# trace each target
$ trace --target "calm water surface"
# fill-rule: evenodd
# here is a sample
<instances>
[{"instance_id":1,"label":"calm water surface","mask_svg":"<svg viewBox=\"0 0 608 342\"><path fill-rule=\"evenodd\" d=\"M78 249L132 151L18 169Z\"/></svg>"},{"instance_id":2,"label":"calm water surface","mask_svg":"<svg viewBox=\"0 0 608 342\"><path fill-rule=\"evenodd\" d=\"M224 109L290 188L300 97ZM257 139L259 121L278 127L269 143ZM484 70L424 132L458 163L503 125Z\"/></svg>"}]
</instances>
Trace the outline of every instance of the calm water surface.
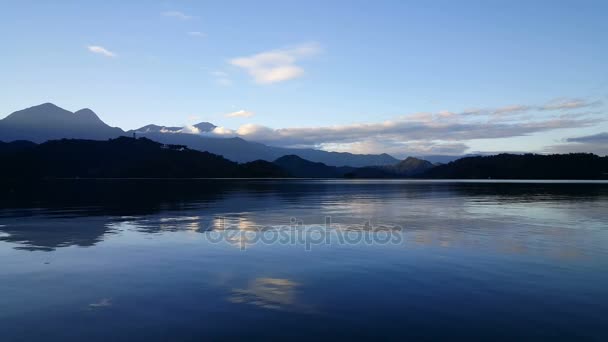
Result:
<instances>
[{"instance_id":1,"label":"calm water surface","mask_svg":"<svg viewBox=\"0 0 608 342\"><path fill-rule=\"evenodd\" d=\"M0 201L0 341L211 340L288 338L292 339L447 340L608 340L608 184L388 181L191 180L187 181L78 181L3 186Z\"/></svg>"}]
</instances>

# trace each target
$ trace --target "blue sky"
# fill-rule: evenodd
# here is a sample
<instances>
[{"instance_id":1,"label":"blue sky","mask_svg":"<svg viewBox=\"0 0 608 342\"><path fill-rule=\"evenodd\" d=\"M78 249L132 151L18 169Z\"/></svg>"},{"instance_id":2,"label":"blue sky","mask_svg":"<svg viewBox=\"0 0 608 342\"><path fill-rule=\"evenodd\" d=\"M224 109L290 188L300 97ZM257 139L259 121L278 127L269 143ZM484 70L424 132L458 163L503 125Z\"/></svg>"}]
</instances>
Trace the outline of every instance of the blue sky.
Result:
<instances>
[{"instance_id":1,"label":"blue sky","mask_svg":"<svg viewBox=\"0 0 608 342\"><path fill-rule=\"evenodd\" d=\"M241 137L276 145L307 146L355 152L388 152L396 155L509 151L557 152L582 151L607 153L605 138L580 143L569 139L607 132L608 70L606 63L608 48L608 1L208 1L143 1L127 3L123 1L3 1L0 5L0 41L3 47L0 68L4 86L0 96L0 118L20 109L48 101L70 110L91 107L106 123L130 130L150 123L179 126L208 120L221 127L216 135Z\"/></svg>"}]
</instances>

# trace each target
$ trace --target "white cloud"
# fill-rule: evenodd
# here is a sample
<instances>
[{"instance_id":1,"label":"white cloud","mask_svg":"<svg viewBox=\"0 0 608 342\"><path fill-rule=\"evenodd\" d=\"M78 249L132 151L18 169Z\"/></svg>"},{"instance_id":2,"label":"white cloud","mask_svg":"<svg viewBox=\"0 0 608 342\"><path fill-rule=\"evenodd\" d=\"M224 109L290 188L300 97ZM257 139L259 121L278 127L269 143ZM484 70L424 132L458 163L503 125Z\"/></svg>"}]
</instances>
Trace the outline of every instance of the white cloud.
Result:
<instances>
[{"instance_id":1,"label":"white cloud","mask_svg":"<svg viewBox=\"0 0 608 342\"><path fill-rule=\"evenodd\" d=\"M225 115L226 117L233 118L244 118L251 117L255 114L253 112L244 110L237 110L239 111L232 112Z\"/></svg>"},{"instance_id":2,"label":"white cloud","mask_svg":"<svg viewBox=\"0 0 608 342\"><path fill-rule=\"evenodd\" d=\"M226 77L229 75L225 72L221 71L211 71L210 74L217 77Z\"/></svg>"},{"instance_id":3,"label":"white cloud","mask_svg":"<svg viewBox=\"0 0 608 342\"><path fill-rule=\"evenodd\" d=\"M235 134L236 133L232 130L228 128L222 127L215 127L211 133L212 135L225 136L234 136Z\"/></svg>"},{"instance_id":4,"label":"white cloud","mask_svg":"<svg viewBox=\"0 0 608 342\"><path fill-rule=\"evenodd\" d=\"M276 130L262 125L252 124L246 124L239 127L236 132L238 135L243 136L258 137L260 138L266 136L268 137L275 136L275 138L280 138L280 130Z\"/></svg>"},{"instance_id":5,"label":"white cloud","mask_svg":"<svg viewBox=\"0 0 608 342\"><path fill-rule=\"evenodd\" d=\"M179 133L196 134L200 134L201 132L198 128L192 125L185 125L179 132Z\"/></svg>"},{"instance_id":6,"label":"white cloud","mask_svg":"<svg viewBox=\"0 0 608 342\"><path fill-rule=\"evenodd\" d=\"M227 73L223 71L211 71L210 73L215 79L217 83L223 86L228 86L232 85L232 81Z\"/></svg>"},{"instance_id":7,"label":"white cloud","mask_svg":"<svg viewBox=\"0 0 608 342\"><path fill-rule=\"evenodd\" d=\"M106 57L108 57L113 58L117 56L116 54L104 48L105 47L90 45L92 46L87 46L87 49L91 52L102 55Z\"/></svg>"},{"instance_id":8,"label":"white cloud","mask_svg":"<svg viewBox=\"0 0 608 342\"><path fill-rule=\"evenodd\" d=\"M191 32L187 32L187 34L194 37L198 37L203 38L207 36L205 33L197 31L189 31Z\"/></svg>"},{"instance_id":9,"label":"white cloud","mask_svg":"<svg viewBox=\"0 0 608 342\"><path fill-rule=\"evenodd\" d=\"M299 77L304 74L304 68L295 64L299 59L314 55L321 51L320 45L314 43L309 43L296 46L291 48L287 48L259 53L251 56L235 58L230 60L231 64L246 70L249 75L252 76L255 82L261 84L267 84L285 81Z\"/></svg>"},{"instance_id":10,"label":"white cloud","mask_svg":"<svg viewBox=\"0 0 608 342\"><path fill-rule=\"evenodd\" d=\"M170 17L182 20L188 20L193 18L193 16L187 15L185 13L178 11L165 11L160 14L166 17Z\"/></svg>"}]
</instances>

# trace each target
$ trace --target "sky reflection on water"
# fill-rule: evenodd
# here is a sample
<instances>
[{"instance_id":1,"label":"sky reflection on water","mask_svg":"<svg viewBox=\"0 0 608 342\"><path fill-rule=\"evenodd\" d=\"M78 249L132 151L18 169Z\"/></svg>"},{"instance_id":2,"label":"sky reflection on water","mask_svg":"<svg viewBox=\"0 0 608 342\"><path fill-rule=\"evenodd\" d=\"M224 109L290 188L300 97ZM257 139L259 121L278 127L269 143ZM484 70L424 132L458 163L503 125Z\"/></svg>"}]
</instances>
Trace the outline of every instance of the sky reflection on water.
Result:
<instances>
[{"instance_id":1,"label":"sky reflection on water","mask_svg":"<svg viewBox=\"0 0 608 342\"><path fill-rule=\"evenodd\" d=\"M236 338L242 334L260 338L429 338L551 338L599 340L606 336L602 318L608 314L608 185L415 182L242 181L238 182L189 181L162 182L144 181L43 185L64 189L55 195L19 189L19 197L0 199L0 256L4 261L0 276L0 325L7 340L44 337L49 340L104 339L161 339ZM329 239L307 247L302 243L281 243L259 237L297 231L308 237L325 231ZM369 243L361 237L387 233L399 235L398 243ZM238 233L210 241L211 234ZM346 233L355 240L343 240Z\"/></svg>"}]
</instances>

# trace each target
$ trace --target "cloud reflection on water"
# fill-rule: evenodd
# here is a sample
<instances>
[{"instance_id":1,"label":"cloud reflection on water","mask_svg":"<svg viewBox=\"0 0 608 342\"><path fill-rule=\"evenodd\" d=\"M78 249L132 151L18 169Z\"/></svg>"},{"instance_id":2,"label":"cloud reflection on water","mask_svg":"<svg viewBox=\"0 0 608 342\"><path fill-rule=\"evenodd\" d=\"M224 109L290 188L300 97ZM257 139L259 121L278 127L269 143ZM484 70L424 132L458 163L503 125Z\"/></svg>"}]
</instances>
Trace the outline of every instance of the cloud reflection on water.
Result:
<instances>
[{"instance_id":1,"label":"cloud reflection on water","mask_svg":"<svg viewBox=\"0 0 608 342\"><path fill-rule=\"evenodd\" d=\"M238 288L232 289L232 293L227 300L233 303L254 305L261 308L275 310L290 310L296 308L296 288L301 285L288 279L280 278L256 278L250 282L246 288L242 289Z\"/></svg>"}]
</instances>

